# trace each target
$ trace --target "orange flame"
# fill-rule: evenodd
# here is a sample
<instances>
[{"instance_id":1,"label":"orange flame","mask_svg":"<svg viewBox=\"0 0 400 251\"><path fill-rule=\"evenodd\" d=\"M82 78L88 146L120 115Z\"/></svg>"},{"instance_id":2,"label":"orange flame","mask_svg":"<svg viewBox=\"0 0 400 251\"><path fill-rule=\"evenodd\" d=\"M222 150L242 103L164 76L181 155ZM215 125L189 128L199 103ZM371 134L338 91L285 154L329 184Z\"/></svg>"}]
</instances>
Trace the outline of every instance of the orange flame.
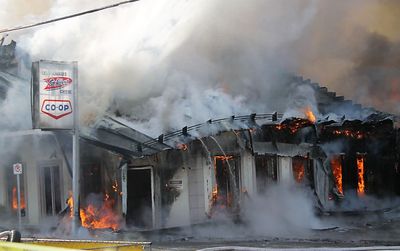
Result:
<instances>
[{"instance_id":1,"label":"orange flame","mask_svg":"<svg viewBox=\"0 0 400 251\"><path fill-rule=\"evenodd\" d=\"M72 192L69 192L69 197L67 201L67 203L70 209L70 216L72 219L73 215L73 208L74 204L72 194Z\"/></svg>"},{"instance_id":2,"label":"orange flame","mask_svg":"<svg viewBox=\"0 0 400 251\"><path fill-rule=\"evenodd\" d=\"M364 156L360 155L357 155L357 166L358 180L358 184L357 191L358 195L363 196L365 193L364 175Z\"/></svg>"},{"instance_id":3,"label":"orange flame","mask_svg":"<svg viewBox=\"0 0 400 251\"><path fill-rule=\"evenodd\" d=\"M358 139L363 139L365 136L363 132L356 130L357 131L345 130L334 130L333 133L335 135L342 135L348 137L350 137Z\"/></svg>"},{"instance_id":4,"label":"orange flame","mask_svg":"<svg viewBox=\"0 0 400 251\"><path fill-rule=\"evenodd\" d=\"M18 206L17 189L15 185L12 189L12 209L14 210L18 210ZM20 194L21 198L20 196L21 209L25 209L25 203L24 194L22 190L21 189Z\"/></svg>"},{"instance_id":5,"label":"orange flame","mask_svg":"<svg viewBox=\"0 0 400 251\"><path fill-rule=\"evenodd\" d=\"M305 170L304 163L300 160L293 159L293 176L295 180L297 183L301 183L303 180L305 174Z\"/></svg>"},{"instance_id":6,"label":"orange flame","mask_svg":"<svg viewBox=\"0 0 400 251\"><path fill-rule=\"evenodd\" d=\"M336 186L339 193L343 195L343 189L342 178L343 180L342 173L342 168L341 157L339 156L334 156L331 160L330 162Z\"/></svg>"},{"instance_id":7,"label":"orange flame","mask_svg":"<svg viewBox=\"0 0 400 251\"><path fill-rule=\"evenodd\" d=\"M187 144L181 143L182 144L177 144L177 148L184 151L188 150L188 145Z\"/></svg>"},{"instance_id":8,"label":"orange flame","mask_svg":"<svg viewBox=\"0 0 400 251\"><path fill-rule=\"evenodd\" d=\"M293 119L290 123L284 124L280 124L274 125L275 129L279 130L289 130L291 134L295 134L298 130L305 127L310 126L310 121L308 120L302 119L296 118L298 119Z\"/></svg>"},{"instance_id":9,"label":"orange flame","mask_svg":"<svg viewBox=\"0 0 400 251\"><path fill-rule=\"evenodd\" d=\"M315 123L316 121L316 117L312 111L310 107L306 107L305 109L305 113L306 117L310 122Z\"/></svg>"},{"instance_id":10,"label":"orange flame","mask_svg":"<svg viewBox=\"0 0 400 251\"><path fill-rule=\"evenodd\" d=\"M212 201L211 199L212 205L213 207L218 206L218 208L225 208L226 206L230 207L232 204L232 194L229 192L228 191L225 198L225 195L220 193L220 192L216 183L215 186L212 191ZM214 156L214 166L215 172L216 174L217 164L217 160L225 161L232 160L233 158L233 156Z\"/></svg>"},{"instance_id":11,"label":"orange flame","mask_svg":"<svg viewBox=\"0 0 400 251\"><path fill-rule=\"evenodd\" d=\"M213 205L217 202L218 198L218 189L217 185L213 188L212 193L212 203Z\"/></svg>"},{"instance_id":12,"label":"orange flame","mask_svg":"<svg viewBox=\"0 0 400 251\"><path fill-rule=\"evenodd\" d=\"M91 229L113 229L114 231L120 229L120 217L116 214L115 214L113 209L114 205L114 199L113 201L107 193L106 193L104 197L102 205L98 207L90 203L86 208L81 208L79 213L81 221L81 225L86 228ZM70 208L70 217L74 216L73 215L73 206L74 204L72 196L68 198L67 203Z\"/></svg>"}]
</instances>

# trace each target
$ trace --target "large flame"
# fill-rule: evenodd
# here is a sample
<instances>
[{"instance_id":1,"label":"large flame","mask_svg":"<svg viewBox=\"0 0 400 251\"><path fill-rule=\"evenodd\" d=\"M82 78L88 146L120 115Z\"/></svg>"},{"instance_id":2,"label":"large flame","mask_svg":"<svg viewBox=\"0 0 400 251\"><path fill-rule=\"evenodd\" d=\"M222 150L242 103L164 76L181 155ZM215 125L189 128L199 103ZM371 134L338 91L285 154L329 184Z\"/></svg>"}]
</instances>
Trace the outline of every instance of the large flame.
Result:
<instances>
[{"instance_id":1,"label":"large flame","mask_svg":"<svg viewBox=\"0 0 400 251\"><path fill-rule=\"evenodd\" d=\"M364 175L364 156L359 154L357 156L357 167L358 179L357 194L361 196L363 196L365 193Z\"/></svg>"},{"instance_id":2,"label":"large flame","mask_svg":"<svg viewBox=\"0 0 400 251\"><path fill-rule=\"evenodd\" d=\"M333 157L332 157L330 162L332 171L337 189L339 193L343 195L342 172L342 166L341 157L339 156L335 156Z\"/></svg>"},{"instance_id":3,"label":"large flame","mask_svg":"<svg viewBox=\"0 0 400 251\"><path fill-rule=\"evenodd\" d=\"M17 189L15 185L12 189L12 209L14 210L18 210L18 206ZM20 193L20 197L21 209L25 209L26 205L25 204L25 200L23 191L21 189Z\"/></svg>"},{"instance_id":4,"label":"large flame","mask_svg":"<svg viewBox=\"0 0 400 251\"><path fill-rule=\"evenodd\" d=\"M100 206L96 206L92 204L80 209L79 215L81 220L81 225L86 228L91 229L111 229L116 230L120 229L120 217L113 211L114 205L114 200L110 198L110 196L106 193L104 197L103 202ZM73 215L73 206L74 204L72 196L68 198L67 202L70 208L70 217L74 216Z\"/></svg>"},{"instance_id":5,"label":"large flame","mask_svg":"<svg viewBox=\"0 0 400 251\"><path fill-rule=\"evenodd\" d=\"M310 107L306 107L305 109L305 113L306 117L310 122L315 123L316 121L316 117L312 111Z\"/></svg>"}]
</instances>

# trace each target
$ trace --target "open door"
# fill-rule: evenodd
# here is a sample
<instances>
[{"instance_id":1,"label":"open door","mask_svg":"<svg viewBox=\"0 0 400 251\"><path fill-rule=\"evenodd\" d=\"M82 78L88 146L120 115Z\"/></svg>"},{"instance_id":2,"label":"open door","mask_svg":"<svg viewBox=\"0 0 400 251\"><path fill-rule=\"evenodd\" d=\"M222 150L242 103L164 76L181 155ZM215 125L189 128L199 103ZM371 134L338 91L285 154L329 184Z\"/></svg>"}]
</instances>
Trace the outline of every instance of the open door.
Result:
<instances>
[{"instance_id":1,"label":"open door","mask_svg":"<svg viewBox=\"0 0 400 251\"><path fill-rule=\"evenodd\" d=\"M152 167L144 167L136 168L132 167L127 169L127 173L126 192L126 223L128 227L144 229L150 229L154 227L154 191L153 176Z\"/></svg>"},{"instance_id":2,"label":"open door","mask_svg":"<svg viewBox=\"0 0 400 251\"><path fill-rule=\"evenodd\" d=\"M227 210L235 214L238 209L238 205L240 186L240 174L239 161L237 157L229 155L227 156L214 156L215 181L216 183L213 189L212 195L213 197L213 211Z\"/></svg>"}]
</instances>

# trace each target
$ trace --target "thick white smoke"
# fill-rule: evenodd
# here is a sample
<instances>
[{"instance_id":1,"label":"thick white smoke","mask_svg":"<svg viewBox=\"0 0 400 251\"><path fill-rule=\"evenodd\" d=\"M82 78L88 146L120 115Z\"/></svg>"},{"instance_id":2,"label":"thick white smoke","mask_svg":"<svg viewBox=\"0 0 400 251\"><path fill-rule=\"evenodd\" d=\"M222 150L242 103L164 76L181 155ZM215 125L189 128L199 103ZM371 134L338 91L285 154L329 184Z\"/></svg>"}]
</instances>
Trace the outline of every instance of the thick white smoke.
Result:
<instances>
[{"instance_id":1,"label":"thick white smoke","mask_svg":"<svg viewBox=\"0 0 400 251\"><path fill-rule=\"evenodd\" d=\"M93 14L11 34L34 60L42 59L79 61L82 111L82 123L90 123L107 111L118 112L134 121L137 127L154 136L164 131L201 122L211 118L256 112L286 111L290 103L289 93L297 92L283 85L282 75L293 73L302 73L321 82L345 95L368 104L374 103L373 90L386 90L381 96L393 90L398 92L396 73L386 81L381 81L384 88L375 88L376 75L368 76L368 84L361 85L365 80L363 57L370 32L377 32L388 38L388 46L395 47L398 36L394 34L392 19L377 23L379 17L387 13L390 18L398 5L389 0L379 2L367 0L361 8L357 0L340 4L301 0L285 1L261 0L243 1L238 0L228 1L199 0L191 1L143 0L135 3ZM70 0L26 1L1 0L0 18L1 28L57 17L116 2L112 0L90 1ZM389 103L394 104L399 94L394 92ZM387 108L392 111L395 106L383 104L377 108ZM312 110L316 113L311 94L310 101ZM290 109L292 114L299 114L297 110ZM369 12L377 16L371 18ZM360 82L360 88L355 87Z\"/></svg>"},{"instance_id":2,"label":"thick white smoke","mask_svg":"<svg viewBox=\"0 0 400 251\"><path fill-rule=\"evenodd\" d=\"M103 12L52 24L18 34L18 41L23 49L29 52L33 60L43 59L60 60L79 60L82 112L83 123L91 122L108 110L116 111L138 122L138 127L153 135L172 129L201 122L213 118L256 112L284 111L286 107L285 90L280 86L282 73L295 72L296 61L288 50L311 21L316 10L314 1L309 2L295 1L289 4L282 2L257 0L250 4L237 0L226 3L209 0L195 1L177 1L154 0L139 2ZM50 8L44 3L37 19L52 18L114 2L110 1L67 1L53 1ZM24 18L24 22L32 21L32 18Z\"/></svg>"}]
</instances>

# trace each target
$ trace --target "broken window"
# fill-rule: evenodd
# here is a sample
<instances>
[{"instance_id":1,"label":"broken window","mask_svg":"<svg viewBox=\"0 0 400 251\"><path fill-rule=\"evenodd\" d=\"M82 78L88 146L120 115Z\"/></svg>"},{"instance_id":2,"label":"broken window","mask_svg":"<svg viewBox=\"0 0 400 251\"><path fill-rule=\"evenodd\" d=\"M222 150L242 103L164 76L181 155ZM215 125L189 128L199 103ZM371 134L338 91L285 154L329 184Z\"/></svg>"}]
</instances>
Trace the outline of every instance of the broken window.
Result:
<instances>
[{"instance_id":1,"label":"broken window","mask_svg":"<svg viewBox=\"0 0 400 251\"><path fill-rule=\"evenodd\" d=\"M267 155L257 155L255 159L256 176L257 184L257 190L259 193L263 193L268 185L271 184L275 183L277 180L277 159L276 155L269 155L265 154Z\"/></svg>"},{"instance_id":2,"label":"broken window","mask_svg":"<svg viewBox=\"0 0 400 251\"><path fill-rule=\"evenodd\" d=\"M298 156L297 156L292 159L293 179L298 183L304 183L306 170L307 160L308 159Z\"/></svg>"},{"instance_id":3,"label":"broken window","mask_svg":"<svg viewBox=\"0 0 400 251\"><path fill-rule=\"evenodd\" d=\"M332 155L330 162L333 176L337 192L341 195L343 195L343 170L342 166L343 160L343 155L334 155L333 157Z\"/></svg>"},{"instance_id":4,"label":"broken window","mask_svg":"<svg viewBox=\"0 0 400 251\"><path fill-rule=\"evenodd\" d=\"M357 153L356 155L357 171L357 192L358 196L363 196L365 193L365 179L364 181L365 173L365 157L366 155L361 153Z\"/></svg>"}]
</instances>

